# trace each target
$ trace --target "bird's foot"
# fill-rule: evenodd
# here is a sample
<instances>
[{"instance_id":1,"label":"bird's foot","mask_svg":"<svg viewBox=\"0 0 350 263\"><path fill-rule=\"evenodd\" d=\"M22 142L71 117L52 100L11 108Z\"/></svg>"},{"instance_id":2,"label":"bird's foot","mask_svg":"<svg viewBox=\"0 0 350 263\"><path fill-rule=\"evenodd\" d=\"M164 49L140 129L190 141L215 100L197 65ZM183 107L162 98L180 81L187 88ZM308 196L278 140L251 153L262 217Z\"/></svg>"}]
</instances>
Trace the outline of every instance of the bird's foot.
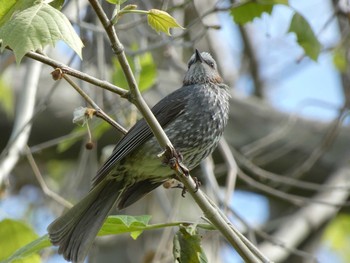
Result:
<instances>
[{"instance_id":1,"label":"bird's foot","mask_svg":"<svg viewBox=\"0 0 350 263\"><path fill-rule=\"evenodd\" d=\"M171 179L163 183L163 187L167 189L171 188L178 189L182 189L181 196L184 198L187 192L187 188L180 182L175 179ZM193 179L196 185L195 190L196 193L201 185L201 182L199 181L197 177L193 177Z\"/></svg>"},{"instance_id":2,"label":"bird's foot","mask_svg":"<svg viewBox=\"0 0 350 263\"><path fill-rule=\"evenodd\" d=\"M185 175L185 176L189 176L189 171L182 162L183 158L183 156L177 151L173 148L171 148L167 146L166 149L161 155L163 158L163 163L169 165L171 169L172 169Z\"/></svg>"},{"instance_id":3,"label":"bird's foot","mask_svg":"<svg viewBox=\"0 0 350 263\"><path fill-rule=\"evenodd\" d=\"M196 193L199 189L201 185L201 183L197 177L193 177L193 179L195 183L196 187L195 185L195 191Z\"/></svg>"},{"instance_id":4,"label":"bird's foot","mask_svg":"<svg viewBox=\"0 0 350 263\"><path fill-rule=\"evenodd\" d=\"M195 192L194 190L195 194L199 189L200 185L201 187L201 182L199 181L197 177L193 177L193 179L195 183L196 187L195 185ZM178 185L177 188L181 188L182 189L181 196L184 197L185 197L185 195L187 192L187 188L183 185L181 183L181 186Z\"/></svg>"}]
</instances>

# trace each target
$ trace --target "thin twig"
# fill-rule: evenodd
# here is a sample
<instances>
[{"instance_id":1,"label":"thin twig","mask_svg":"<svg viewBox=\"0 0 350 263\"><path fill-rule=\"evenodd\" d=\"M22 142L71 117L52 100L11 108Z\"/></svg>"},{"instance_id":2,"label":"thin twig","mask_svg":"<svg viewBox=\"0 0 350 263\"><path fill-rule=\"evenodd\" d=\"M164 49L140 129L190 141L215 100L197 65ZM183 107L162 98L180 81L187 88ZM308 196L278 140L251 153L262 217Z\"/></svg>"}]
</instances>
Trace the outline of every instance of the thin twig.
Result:
<instances>
[{"instance_id":1,"label":"thin twig","mask_svg":"<svg viewBox=\"0 0 350 263\"><path fill-rule=\"evenodd\" d=\"M291 203L298 206L302 206L306 204L307 203L314 203L321 204L327 206L342 207L346 207L350 206L350 202L334 203L327 201L324 200L310 199L306 197L299 196L287 193L269 186L260 182L256 181L252 178L243 172L242 170L238 169L238 177L252 187L265 193L268 195L274 196ZM342 191L348 191L348 189L342 189ZM333 189L329 189L330 192Z\"/></svg>"},{"instance_id":2,"label":"thin twig","mask_svg":"<svg viewBox=\"0 0 350 263\"><path fill-rule=\"evenodd\" d=\"M27 158L27 159L34 173L34 174L38 181L41 188L46 195L50 197L57 202L65 207L70 208L73 206L71 203L56 193L51 190L47 185L43 178L37 165L28 146L27 145L25 150Z\"/></svg>"},{"instance_id":3,"label":"thin twig","mask_svg":"<svg viewBox=\"0 0 350 263\"><path fill-rule=\"evenodd\" d=\"M328 202L329 199L339 203L345 202L349 197L349 191L330 190L327 192L322 192L312 197L318 202L309 202L309 204L305 206L287 219L273 234L274 240L281 240L287 248L298 248L310 235L310 233L314 233L318 229L323 226L339 212L339 207L325 207L318 205L319 201L323 201ZM276 246L272 245L268 242L264 242L259 246L265 253L270 255L275 260L278 262L285 262L290 255L285 249L280 246ZM349 181L350 175L350 167L347 165L341 167L331 175L329 179L325 182L334 185L341 185Z\"/></svg>"},{"instance_id":4,"label":"thin twig","mask_svg":"<svg viewBox=\"0 0 350 263\"><path fill-rule=\"evenodd\" d=\"M344 185L343 186L323 185L315 183L303 181L299 179L289 177L273 173L269 171L263 169L255 164L250 160L242 154L235 149L231 147L231 151L233 151L234 155L241 167L243 167L248 170L253 174L251 175L256 175L260 179L265 179L272 181L276 185L280 184L285 185L296 187L303 189L317 191L322 191L332 189L345 190L350 189L350 184Z\"/></svg>"},{"instance_id":5,"label":"thin twig","mask_svg":"<svg viewBox=\"0 0 350 263\"><path fill-rule=\"evenodd\" d=\"M277 240L272 236L266 232L260 229L253 227L234 210L231 206L231 205L227 207L227 208L238 221L239 219L240 223L242 223L246 230L243 232L247 232L247 234L246 234L249 238L249 240L253 241L254 244L257 244L256 235L259 236L274 245L279 246L285 249L291 253L308 259L314 259L313 255L304 251L294 248L287 247L282 241L278 240ZM227 200L223 200L222 196L220 196L218 191L214 193L219 200L220 205L225 205L226 201Z\"/></svg>"},{"instance_id":6,"label":"thin twig","mask_svg":"<svg viewBox=\"0 0 350 263\"><path fill-rule=\"evenodd\" d=\"M290 115L288 119L279 127L278 127L271 132L267 135L252 142L242 147L241 150L244 154L246 156L252 157L255 154L259 153L262 149L283 137L289 132L295 123L297 119L295 114L291 115Z\"/></svg>"},{"instance_id":7,"label":"thin twig","mask_svg":"<svg viewBox=\"0 0 350 263\"><path fill-rule=\"evenodd\" d=\"M120 125L120 124L115 121L104 112L88 95L88 94L83 91L73 80L64 74L63 73L63 78L83 97L94 109L95 110L94 115L103 119L119 131L123 134L125 135L127 132L127 130Z\"/></svg>"},{"instance_id":8,"label":"thin twig","mask_svg":"<svg viewBox=\"0 0 350 263\"><path fill-rule=\"evenodd\" d=\"M227 169L226 186L225 196L224 211L226 212L227 208L232 201L232 195L235 188L237 176L237 164L235 160L231 150L227 142L223 137L220 141L219 145L219 149L225 161Z\"/></svg>"},{"instance_id":9,"label":"thin twig","mask_svg":"<svg viewBox=\"0 0 350 263\"><path fill-rule=\"evenodd\" d=\"M312 152L308 158L291 173L287 176L289 176L293 178L298 178L304 174L310 169L313 167L313 166L323 155L330 147L336 139L339 132L339 129L342 123L343 119L343 115L346 110L346 107L343 107L340 111L338 116L331 126L329 130L328 130L321 143Z\"/></svg>"}]
</instances>

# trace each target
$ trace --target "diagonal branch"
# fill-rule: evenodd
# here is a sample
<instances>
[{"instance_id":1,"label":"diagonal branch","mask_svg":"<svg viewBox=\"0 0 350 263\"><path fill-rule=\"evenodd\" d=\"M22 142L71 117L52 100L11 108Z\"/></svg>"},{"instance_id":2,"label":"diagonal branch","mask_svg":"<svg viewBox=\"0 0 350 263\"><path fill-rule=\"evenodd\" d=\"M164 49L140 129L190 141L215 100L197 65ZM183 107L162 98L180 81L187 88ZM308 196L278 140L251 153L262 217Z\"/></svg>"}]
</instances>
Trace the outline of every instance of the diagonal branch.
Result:
<instances>
[{"instance_id":1,"label":"diagonal branch","mask_svg":"<svg viewBox=\"0 0 350 263\"><path fill-rule=\"evenodd\" d=\"M286 248L297 248L314 230L319 228L337 214L340 208L339 206L330 206L319 203L319 201L327 202L331 200L336 203L345 203L350 194L350 191L345 189L342 190L338 189L330 189L327 191L321 192L317 195L307 204L292 216L272 235L275 240L279 240L283 246L276 245L266 241L259 245L262 252L277 262L284 262L289 257L290 253ZM344 166L337 170L325 184L333 186L341 186L347 183L350 178L350 166ZM313 202L313 200L317 200L318 202Z\"/></svg>"},{"instance_id":2,"label":"diagonal branch","mask_svg":"<svg viewBox=\"0 0 350 263\"><path fill-rule=\"evenodd\" d=\"M78 70L72 68L62 63L48 57L46 55L31 51L26 54L26 56L50 66L51 66L56 69L57 68L61 69L62 73L72 76L87 82L93 85L103 88L119 95L122 97L127 98L129 92L126 90L116 86L106 81L101 80L91 76Z\"/></svg>"},{"instance_id":3,"label":"diagonal branch","mask_svg":"<svg viewBox=\"0 0 350 263\"><path fill-rule=\"evenodd\" d=\"M27 159L32 169L34 174L38 181L41 188L44 193L45 194L50 197L58 203L62 205L67 208L71 208L73 205L68 201L50 189L43 178L41 173L28 146L27 147L26 145L25 150L27 157Z\"/></svg>"},{"instance_id":4,"label":"diagonal branch","mask_svg":"<svg viewBox=\"0 0 350 263\"><path fill-rule=\"evenodd\" d=\"M236 230L228 220L210 200L205 196L203 192L199 190L197 185L188 173L186 175L186 169L180 165L174 165L174 170L179 179L184 185L203 212L205 216L222 234L227 240L236 250L245 261L253 263L262 261L263 262L269 262L247 239ZM166 135L162 128L142 97L138 89L135 79L125 55L123 46L119 40L112 24L108 18L97 0L89 0L90 3L100 20L110 40L111 45L114 52L117 56L129 86L130 92L129 100L136 105L153 132L161 147L166 150L166 154L176 153L175 149Z\"/></svg>"},{"instance_id":5,"label":"diagonal branch","mask_svg":"<svg viewBox=\"0 0 350 263\"><path fill-rule=\"evenodd\" d=\"M94 115L103 119L116 129L122 133L124 136L127 132L127 130L118 123L115 121L104 112L80 87L71 79L67 76L63 74L63 78L83 97L94 109L93 115Z\"/></svg>"}]
</instances>

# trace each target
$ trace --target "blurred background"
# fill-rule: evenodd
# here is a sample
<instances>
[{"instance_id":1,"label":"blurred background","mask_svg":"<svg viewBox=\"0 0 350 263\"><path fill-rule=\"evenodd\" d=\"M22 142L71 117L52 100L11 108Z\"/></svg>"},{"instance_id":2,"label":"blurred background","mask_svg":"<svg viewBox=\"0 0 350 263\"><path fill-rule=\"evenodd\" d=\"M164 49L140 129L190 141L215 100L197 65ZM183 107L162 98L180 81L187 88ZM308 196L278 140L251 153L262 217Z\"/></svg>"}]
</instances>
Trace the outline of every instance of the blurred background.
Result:
<instances>
[{"instance_id":1,"label":"blurred background","mask_svg":"<svg viewBox=\"0 0 350 263\"><path fill-rule=\"evenodd\" d=\"M350 90L349 43L350 21L350 4L348 0L289 0L289 5L274 4L271 12L265 12L243 25L238 23L239 15L250 17L249 10L231 12L237 1L194 0L129 1L123 4L136 4L139 9L148 10L154 8L166 10L186 29L171 29L172 36L158 34L149 27L145 15L125 14L116 25L116 31L123 44L142 93L150 106L181 85L187 63L195 48L211 53L216 60L222 77L231 89L230 116L224 139L215 153L191 173L202 181L201 189L220 205L232 221L267 257L276 262L350 262L350 219L349 215L350 177L350 120L349 116ZM46 234L46 226L66 209L66 200L74 204L89 190L90 180L122 134L98 118L89 121L90 137L87 128L72 123L74 109L88 104L63 80L54 82L50 74L52 68L27 58L17 66L12 51L4 51L0 56L0 177L2 184L0 204L0 233L8 219L24 222L34 237ZM86 0L66 0L62 10L79 34L85 46L82 61L62 41L44 51L49 57L100 79L107 80L120 87L128 88L121 69L96 16ZM86 262L172 262L172 242L176 227L163 230L146 231L135 241L128 235L109 236L97 239ZM132 215L152 215L151 223L181 221L202 222L202 213L190 196L181 197L181 190L159 188L121 213ZM79 86L87 92L101 108L125 128L130 128L140 116L136 108L115 94L76 79ZM215 231L201 231L202 241L209 262L227 263L242 262L234 250ZM296 13L303 16L312 30L301 28L308 38L300 39L290 30L292 18ZM44 250L36 262L65 262L54 248ZM13 158L13 144L20 137L22 146ZM114 6L102 0L105 11L111 17ZM87 151L86 143L92 141L94 148ZM23 117L30 114L30 121L23 122ZM317 42L310 41L312 31ZM17 136L25 130L27 137Z\"/></svg>"}]
</instances>

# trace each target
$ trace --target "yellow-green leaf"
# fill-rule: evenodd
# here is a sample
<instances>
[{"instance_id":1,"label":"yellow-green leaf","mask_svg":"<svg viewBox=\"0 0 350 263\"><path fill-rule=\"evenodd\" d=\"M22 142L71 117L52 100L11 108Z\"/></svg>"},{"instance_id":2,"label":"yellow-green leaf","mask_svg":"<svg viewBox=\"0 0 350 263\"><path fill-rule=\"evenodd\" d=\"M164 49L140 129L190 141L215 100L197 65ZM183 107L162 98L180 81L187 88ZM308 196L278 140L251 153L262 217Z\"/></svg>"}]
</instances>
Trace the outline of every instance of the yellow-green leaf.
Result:
<instances>
[{"instance_id":1,"label":"yellow-green leaf","mask_svg":"<svg viewBox=\"0 0 350 263\"><path fill-rule=\"evenodd\" d=\"M119 215L117 216L109 216L100 231L98 235L101 236L106 235L128 233L135 239L145 230L149 230L162 229L168 227L179 226L184 223L178 222L169 223L163 224L148 224L150 220L151 216L147 215L134 216L124 215ZM6 251L6 258L2 261L3 257L1 257L4 248L8 248L6 246L2 246L1 242L6 243L8 239L3 239L1 235L2 231L6 232L6 230L14 230L12 229L6 229L0 224L0 259L1 263L36 263L36 261L19 261L26 258L31 255L35 256L44 248L52 246L50 242L47 234L21 247L14 252L10 251ZM194 234L193 231L190 231L192 236Z\"/></svg>"},{"instance_id":2,"label":"yellow-green leaf","mask_svg":"<svg viewBox=\"0 0 350 263\"><path fill-rule=\"evenodd\" d=\"M139 90L142 92L148 90L155 83L156 77L156 73L157 73L155 64L153 60L152 54L149 52L147 52L135 58L138 62L140 67L140 72L139 76L138 81Z\"/></svg>"},{"instance_id":3,"label":"yellow-green leaf","mask_svg":"<svg viewBox=\"0 0 350 263\"><path fill-rule=\"evenodd\" d=\"M156 9L152 9L148 11L147 19L148 17L148 24L157 32L163 32L169 35L170 35L170 33L169 29L172 28L179 28L184 29L173 17L166 12L161 10Z\"/></svg>"},{"instance_id":4,"label":"yellow-green leaf","mask_svg":"<svg viewBox=\"0 0 350 263\"><path fill-rule=\"evenodd\" d=\"M345 72L346 71L348 62L347 63L346 53L343 47L338 47L333 50L333 63L336 68L341 72Z\"/></svg>"},{"instance_id":5,"label":"yellow-green leaf","mask_svg":"<svg viewBox=\"0 0 350 263\"><path fill-rule=\"evenodd\" d=\"M8 117L12 117L14 114L14 97L13 90L4 82L2 78L0 78L0 108L2 108L7 116Z\"/></svg>"},{"instance_id":6,"label":"yellow-green leaf","mask_svg":"<svg viewBox=\"0 0 350 263\"><path fill-rule=\"evenodd\" d=\"M36 0L0 0L1 4L0 5L0 27L6 22L10 19L14 12L18 12L32 6Z\"/></svg>"},{"instance_id":7,"label":"yellow-green leaf","mask_svg":"<svg viewBox=\"0 0 350 263\"><path fill-rule=\"evenodd\" d=\"M350 256L350 250L348 249L350 246L350 216L343 214L337 216L327 227L324 233L323 239L329 244L331 248L337 252L344 260L343 262L349 262Z\"/></svg>"},{"instance_id":8,"label":"yellow-green leaf","mask_svg":"<svg viewBox=\"0 0 350 263\"><path fill-rule=\"evenodd\" d=\"M37 235L29 226L22 222L9 219L6 219L0 222L0 261L6 261L14 252L23 246L29 243L37 238ZM23 254L15 261L12 260L8 262L35 263L40 263L40 258L38 254L29 254Z\"/></svg>"},{"instance_id":9,"label":"yellow-green leaf","mask_svg":"<svg viewBox=\"0 0 350 263\"><path fill-rule=\"evenodd\" d=\"M130 66L132 70L135 74L136 80L140 91L142 92L147 90L152 87L156 80L157 72L155 64L151 52L147 52L137 56L133 59L128 56L127 58ZM127 89L128 85L127 81L126 81L121 67L116 58L113 61L114 66L114 70L112 76L112 82L120 87ZM135 68L139 68L138 72Z\"/></svg>"},{"instance_id":10,"label":"yellow-green leaf","mask_svg":"<svg viewBox=\"0 0 350 263\"><path fill-rule=\"evenodd\" d=\"M40 259L40 257L36 254L44 248L52 246L48 238L48 234L43 236L31 242L15 251L11 256L3 261L0 262L3 263L34 263L39 262L41 261L31 260L36 257Z\"/></svg>"}]
</instances>

